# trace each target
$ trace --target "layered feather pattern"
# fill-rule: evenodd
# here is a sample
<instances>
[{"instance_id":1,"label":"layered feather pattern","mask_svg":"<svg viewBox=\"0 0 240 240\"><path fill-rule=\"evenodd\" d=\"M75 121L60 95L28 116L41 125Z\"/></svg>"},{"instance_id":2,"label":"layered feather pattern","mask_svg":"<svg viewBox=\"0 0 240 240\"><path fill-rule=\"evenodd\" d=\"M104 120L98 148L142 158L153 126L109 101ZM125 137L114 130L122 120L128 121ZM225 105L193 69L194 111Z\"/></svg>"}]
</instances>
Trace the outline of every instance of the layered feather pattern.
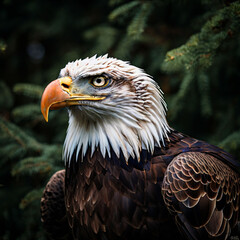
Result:
<instances>
[{"instance_id":1,"label":"layered feather pattern","mask_svg":"<svg viewBox=\"0 0 240 240\"><path fill-rule=\"evenodd\" d=\"M221 237L221 239L226 239L229 235L230 230L238 222L240 194L239 188L240 184L240 176L225 164L214 157L205 153L199 152L190 152L188 153L183 153L174 158L170 165L168 167L164 179L162 189L164 200L168 208L176 217L177 222L187 228L187 231L197 239L201 236L206 238L217 237Z\"/></svg>"}]
</instances>

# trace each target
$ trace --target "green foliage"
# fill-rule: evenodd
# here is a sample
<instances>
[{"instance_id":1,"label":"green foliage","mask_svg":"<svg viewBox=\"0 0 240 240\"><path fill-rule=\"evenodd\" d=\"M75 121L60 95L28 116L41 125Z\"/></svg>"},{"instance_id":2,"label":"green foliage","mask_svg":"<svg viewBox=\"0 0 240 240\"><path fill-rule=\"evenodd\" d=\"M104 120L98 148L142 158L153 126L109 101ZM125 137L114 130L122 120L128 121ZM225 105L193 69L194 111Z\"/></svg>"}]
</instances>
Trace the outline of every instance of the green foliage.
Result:
<instances>
[{"instance_id":1,"label":"green foliage","mask_svg":"<svg viewBox=\"0 0 240 240\"><path fill-rule=\"evenodd\" d=\"M186 71L194 69L200 69L204 70L210 67L213 63L213 61L217 51L226 38L238 33L240 28L240 3L236 2L227 7L226 7L221 10L217 11L215 15L202 27L200 33L191 36L187 43L178 48L172 50L167 53L165 61L162 66L163 70L170 72L180 71L184 70Z\"/></svg>"},{"instance_id":2,"label":"green foliage","mask_svg":"<svg viewBox=\"0 0 240 240\"><path fill-rule=\"evenodd\" d=\"M220 142L219 146L222 148L232 152L233 155L234 153L234 155L239 157L240 153L239 155L240 143L240 131L235 131L237 132L234 132L228 136L221 142Z\"/></svg>"},{"instance_id":3,"label":"green foliage","mask_svg":"<svg viewBox=\"0 0 240 240\"><path fill-rule=\"evenodd\" d=\"M215 121L215 126L211 128L217 134L211 137L212 141L216 143L219 137L226 137L235 129L239 129L239 116L237 112L233 110L233 115L235 115L236 119L224 117L226 111L223 109L228 108L233 109L234 103L229 101L228 105L223 103L224 100L220 98L228 93L224 89L224 87L230 91L235 91L226 83L232 80L235 64L230 63L229 59L239 59L239 47L235 45L239 38L240 22L240 3L237 1L211 13L211 16L201 28L199 33L192 35L186 43L178 47L167 52L165 59L161 65L161 69L168 74L182 76L179 85L179 89L176 94L169 98L171 108L170 113L170 118L175 122L178 120L177 126L181 117L181 112L189 108L189 110L194 111L190 106L186 106L189 102L202 111L196 113L196 117L203 116L203 125L208 121L211 125ZM223 131L222 123L228 121ZM195 95L191 96L191 92L194 87ZM223 79L226 79L225 86L222 86ZM235 153L234 148L227 149ZM194 104L197 97L199 99L198 103ZM228 124L235 121L235 126ZM221 115L221 119L216 117L217 114ZM223 70L224 77L220 76ZM213 112L213 109L217 109L218 112ZM186 121L186 114L183 119ZM204 138L208 135L201 135ZM236 98L234 101L240 102ZM231 42L232 46L227 44ZM228 68L225 67L227 63Z\"/></svg>"},{"instance_id":4,"label":"green foliage","mask_svg":"<svg viewBox=\"0 0 240 240\"><path fill-rule=\"evenodd\" d=\"M31 228L37 230L41 236L41 238L45 238L41 228L39 207L39 202L43 189L42 183L46 183L50 176L61 168L61 146L55 144L49 145L41 143L21 129L18 126L0 118L0 136L1 152L0 154L1 160L0 164L1 168L1 172L15 184L9 186L5 181L5 179L1 178L2 188L15 193L15 198L19 199L20 202L15 207L12 202L7 206L10 208L19 207L19 210L15 209L15 212L23 211L23 209L27 208L26 212L32 213L25 216L29 218ZM5 220L10 226L15 213ZM0 196L5 202L9 198L2 192L0 192ZM34 232L30 232L29 239L34 238ZM26 235L22 235L20 239L24 239ZM20 184L20 189L16 190L16 189ZM24 221L23 215L21 220Z\"/></svg>"},{"instance_id":5,"label":"green foliage","mask_svg":"<svg viewBox=\"0 0 240 240\"><path fill-rule=\"evenodd\" d=\"M28 104L21 106L17 107L12 111L12 115L16 122L26 121L30 121L34 120L38 121L38 122L42 120L42 117L41 112L39 106L40 105L34 104Z\"/></svg>"},{"instance_id":6,"label":"green foliage","mask_svg":"<svg viewBox=\"0 0 240 240\"><path fill-rule=\"evenodd\" d=\"M1 233L4 239L11 239L15 234L13 229L19 228L18 238L14 239L35 239L36 235L40 239L45 239L44 233L41 226L40 217L40 199L43 191L43 187L53 173L63 168L61 160L62 145L56 144L49 144L40 142L36 136L41 140L40 133L36 133L32 130L43 123L43 119L40 110L39 100L43 91L42 87L32 84L17 84L12 88L15 95L15 99L26 97L27 103L23 100L21 105L16 104L9 88L3 82L2 87L6 90L0 99L0 103L5 106L2 117L0 117L0 159L1 175L0 182L1 186L0 197L5 203L0 207L1 212L3 212L5 232ZM17 217L19 218L19 224L15 226L12 225L13 219ZM9 116L6 112L9 108L12 121L8 120ZM10 197L6 193L14 193L14 196ZM15 201L9 201L8 198L13 199ZM16 107L12 108L13 104ZM24 231L21 230L23 227Z\"/></svg>"},{"instance_id":7,"label":"green foliage","mask_svg":"<svg viewBox=\"0 0 240 240\"><path fill-rule=\"evenodd\" d=\"M176 118L177 117L179 112L183 106L182 103L185 97L192 87L192 85L191 84L194 78L194 75L191 73L189 73L185 75L181 83L179 90L172 99L171 102L171 108L174 108L174 111L170 112L172 113L171 116L172 118Z\"/></svg>"},{"instance_id":8,"label":"green foliage","mask_svg":"<svg viewBox=\"0 0 240 240\"><path fill-rule=\"evenodd\" d=\"M130 23L127 28L127 33L131 38L136 39L140 38L145 29L147 20L151 12L154 4L148 1L144 2L138 1L130 1L130 2L123 4L116 8L110 13L109 17L110 21L118 20L122 21L126 16L135 14L134 15L131 22Z\"/></svg>"},{"instance_id":9,"label":"green foliage","mask_svg":"<svg viewBox=\"0 0 240 240\"><path fill-rule=\"evenodd\" d=\"M13 89L13 90L16 94L20 94L28 97L39 99L41 96L43 92L43 87L36 85L32 84L28 84L23 83L19 84L16 84Z\"/></svg>"},{"instance_id":10,"label":"green foliage","mask_svg":"<svg viewBox=\"0 0 240 240\"><path fill-rule=\"evenodd\" d=\"M27 193L21 201L19 207L21 208L19 209L24 209L32 203L32 202L39 201L39 200L42 196L43 191L44 189L42 188L40 189L35 189Z\"/></svg>"},{"instance_id":11,"label":"green foliage","mask_svg":"<svg viewBox=\"0 0 240 240\"><path fill-rule=\"evenodd\" d=\"M147 19L149 15L151 12L152 8L152 4L150 2L146 2L142 4L140 9L134 17L132 21L129 25L127 29L128 35L134 38L138 39L144 31L146 25Z\"/></svg>"},{"instance_id":12,"label":"green foliage","mask_svg":"<svg viewBox=\"0 0 240 240\"><path fill-rule=\"evenodd\" d=\"M112 11L110 15L109 14L109 19L112 21L118 19L120 17L124 16L125 14L133 9L140 4L140 1L131 1L131 2L121 5Z\"/></svg>"},{"instance_id":13,"label":"green foliage","mask_svg":"<svg viewBox=\"0 0 240 240\"><path fill-rule=\"evenodd\" d=\"M62 1L62 2L38 0L21 2L11 0L2 2L0 10L1 25L0 54L1 65L0 98L0 215L0 239L9 240L16 240L46 239L41 227L39 208L41 195L45 185L52 174L65 166L60 156L68 122L67 111L50 112L49 123L45 123L40 111L40 100L44 87L58 76L60 69L69 61L97 54L106 54L126 60L142 68L156 80L164 92L168 107L168 118L171 126L187 134L220 146L240 159L240 100L239 96L240 28L240 1L199 0L195 1L125 0L97 0L86 2L84 8L81 2Z\"/></svg>"}]
</instances>

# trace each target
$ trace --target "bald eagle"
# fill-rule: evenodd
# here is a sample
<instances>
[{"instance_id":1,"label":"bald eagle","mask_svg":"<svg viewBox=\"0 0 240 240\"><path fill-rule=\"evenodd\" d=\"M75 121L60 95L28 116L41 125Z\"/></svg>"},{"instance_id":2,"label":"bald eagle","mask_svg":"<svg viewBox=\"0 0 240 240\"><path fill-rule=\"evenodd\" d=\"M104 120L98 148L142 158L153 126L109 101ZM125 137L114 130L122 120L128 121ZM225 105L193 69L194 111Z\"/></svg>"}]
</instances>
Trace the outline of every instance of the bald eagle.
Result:
<instances>
[{"instance_id":1,"label":"bald eagle","mask_svg":"<svg viewBox=\"0 0 240 240\"><path fill-rule=\"evenodd\" d=\"M225 239L238 234L240 187L240 175L238 171L239 164L231 155L215 146L190 137L175 130L169 126L166 117L166 106L161 89L151 77L142 70L126 62L106 56L93 57L68 63L60 72L59 78L48 85L42 95L41 108L44 118L48 121L48 110L67 107L69 114L69 124L64 145L63 156L67 168L54 174L47 184L41 200L41 218L44 227L50 239L91 239L95 240L134 239L147 239L151 240L164 239Z\"/></svg>"}]
</instances>

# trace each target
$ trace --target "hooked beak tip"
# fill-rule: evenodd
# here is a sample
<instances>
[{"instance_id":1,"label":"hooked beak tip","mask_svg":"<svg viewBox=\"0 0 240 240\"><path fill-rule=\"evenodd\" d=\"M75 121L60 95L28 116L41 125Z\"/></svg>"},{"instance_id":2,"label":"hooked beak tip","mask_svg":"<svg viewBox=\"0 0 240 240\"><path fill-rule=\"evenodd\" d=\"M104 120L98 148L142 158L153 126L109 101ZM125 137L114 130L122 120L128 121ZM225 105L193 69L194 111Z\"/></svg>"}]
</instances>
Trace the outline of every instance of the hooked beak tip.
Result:
<instances>
[{"instance_id":1,"label":"hooked beak tip","mask_svg":"<svg viewBox=\"0 0 240 240\"><path fill-rule=\"evenodd\" d=\"M63 102L70 98L69 94L65 91L63 89L60 84L64 81L68 83L69 84L71 84L71 80L72 81L70 77L64 77L66 78L61 78L53 81L46 87L43 93L41 101L41 111L46 122L48 122L48 119L49 109L57 109L63 106L65 105L63 104L58 106L60 107L57 107L51 108L52 105Z\"/></svg>"}]
</instances>

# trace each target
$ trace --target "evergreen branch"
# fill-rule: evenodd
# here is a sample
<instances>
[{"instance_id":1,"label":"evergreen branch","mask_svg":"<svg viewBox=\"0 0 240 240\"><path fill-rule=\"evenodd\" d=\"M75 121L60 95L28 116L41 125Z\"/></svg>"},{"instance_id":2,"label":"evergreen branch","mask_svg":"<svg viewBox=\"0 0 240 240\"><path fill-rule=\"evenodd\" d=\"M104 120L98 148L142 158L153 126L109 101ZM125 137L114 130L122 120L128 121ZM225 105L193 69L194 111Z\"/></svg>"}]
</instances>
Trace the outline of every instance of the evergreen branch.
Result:
<instances>
[{"instance_id":1,"label":"evergreen branch","mask_svg":"<svg viewBox=\"0 0 240 240\"><path fill-rule=\"evenodd\" d=\"M30 157L23 159L15 165L12 169L11 173L13 176L20 175L32 175L36 173L43 174L47 174L51 172L53 168L53 165L51 164L52 160L41 156L42 157Z\"/></svg>"},{"instance_id":2,"label":"evergreen branch","mask_svg":"<svg viewBox=\"0 0 240 240\"><path fill-rule=\"evenodd\" d=\"M140 10L137 13L128 27L127 30L128 35L132 37L133 38L138 39L144 31L144 28L145 30L147 20L153 8L153 3L149 2L144 2L141 6Z\"/></svg>"},{"instance_id":3,"label":"evergreen branch","mask_svg":"<svg viewBox=\"0 0 240 240\"><path fill-rule=\"evenodd\" d=\"M5 144L6 145L2 144L0 154L1 159L0 166L2 166L8 162L10 160L18 158L19 159L25 155L26 153L26 149L21 147L20 148L18 144L11 143L10 141L7 145L6 142L5 140ZM1 144L3 142L2 139L0 140Z\"/></svg>"},{"instance_id":4,"label":"evergreen branch","mask_svg":"<svg viewBox=\"0 0 240 240\"><path fill-rule=\"evenodd\" d=\"M32 175L36 173L38 174L45 175L45 174L50 175L55 172L61 169L61 165L59 168L59 163L61 163L60 158L61 160L62 147L58 145L48 145L42 144L42 151L40 156L32 156L25 158L21 159L21 161L17 162L13 168L12 169L11 173L13 176L20 175Z\"/></svg>"},{"instance_id":5,"label":"evergreen branch","mask_svg":"<svg viewBox=\"0 0 240 240\"><path fill-rule=\"evenodd\" d=\"M36 99L40 99L42 95L43 91L43 87L42 87L38 85L32 84L20 83L15 85L13 90L15 93L30 97Z\"/></svg>"},{"instance_id":6,"label":"evergreen branch","mask_svg":"<svg viewBox=\"0 0 240 240\"><path fill-rule=\"evenodd\" d=\"M131 2L124 4L115 9L111 12L109 16L109 20L111 21L115 20L122 15L125 15L126 13L134 8L140 4L140 2L138 1L131 1Z\"/></svg>"},{"instance_id":7,"label":"evergreen branch","mask_svg":"<svg viewBox=\"0 0 240 240\"><path fill-rule=\"evenodd\" d=\"M231 5L220 10L204 25L199 33L191 36L187 43L183 45L178 48L172 50L167 53L164 63L162 65L162 69L168 72L186 71L194 68L199 69L205 69L209 68L212 64L217 51L224 42L228 37L238 33L240 29L240 2L235 2L231 4Z\"/></svg>"},{"instance_id":8,"label":"evergreen branch","mask_svg":"<svg viewBox=\"0 0 240 240\"><path fill-rule=\"evenodd\" d=\"M219 147L224 149L239 157L240 155L239 151L240 147L240 131L236 131L234 132L228 136L221 142L218 145Z\"/></svg>"},{"instance_id":9,"label":"evergreen branch","mask_svg":"<svg viewBox=\"0 0 240 240\"><path fill-rule=\"evenodd\" d=\"M42 150L42 145L39 143L33 138L27 134L21 129L15 125L11 123L4 120L5 119L0 118L0 131L5 137L10 139L21 145L19 146L26 150L30 150L37 152L41 152Z\"/></svg>"},{"instance_id":10,"label":"evergreen branch","mask_svg":"<svg viewBox=\"0 0 240 240\"><path fill-rule=\"evenodd\" d=\"M27 193L21 201L19 205L20 210L21 209L24 209L30 204L35 201L38 201L39 202L43 193L43 188L39 188L41 189L35 189Z\"/></svg>"},{"instance_id":11,"label":"evergreen branch","mask_svg":"<svg viewBox=\"0 0 240 240\"><path fill-rule=\"evenodd\" d=\"M15 131L15 126L13 124L9 123L8 123L4 120L0 118L0 130L4 135L4 133L10 138L16 141L22 148L26 148L26 144L25 143L20 137L16 135L14 129Z\"/></svg>"},{"instance_id":12,"label":"evergreen branch","mask_svg":"<svg viewBox=\"0 0 240 240\"><path fill-rule=\"evenodd\" d=\"M183 98L186 94L188 90L190 87L190 85L193 79L194 79L194 74L190 72L187 74L186 74L180 86L180 90L178 91L177 98L179 100Z\"/></svg>"},{"instance_id":13,"label":"evergreen branch","mask_svg":"<svg viewBox=\"0 0 240 240\"><path fill-rule=\"evenodd\" d=\"M171 118L174 119L177 115L183 106L183 98L188 95L186 94L189 90L191 88L191 84L194 79L194 75L192 72L188 72L184 77L184 78L181 83L180 88L178 92L174 97L171 103Z\"/></svg>"},{"instance_id":14,"label":"evergreen branch","mask_svg":"<svg viewBox=\"0 0 240 240\"><path fill-rule=\"evenodd\" d=\"M39 117L40 121L42 117L39 104L29 104L27 105L20 106L16 108L12 111L13 118L14 118L16 122L19 122L25 120L25 121L34 120Z\"/></svg>"}]
</instances>

